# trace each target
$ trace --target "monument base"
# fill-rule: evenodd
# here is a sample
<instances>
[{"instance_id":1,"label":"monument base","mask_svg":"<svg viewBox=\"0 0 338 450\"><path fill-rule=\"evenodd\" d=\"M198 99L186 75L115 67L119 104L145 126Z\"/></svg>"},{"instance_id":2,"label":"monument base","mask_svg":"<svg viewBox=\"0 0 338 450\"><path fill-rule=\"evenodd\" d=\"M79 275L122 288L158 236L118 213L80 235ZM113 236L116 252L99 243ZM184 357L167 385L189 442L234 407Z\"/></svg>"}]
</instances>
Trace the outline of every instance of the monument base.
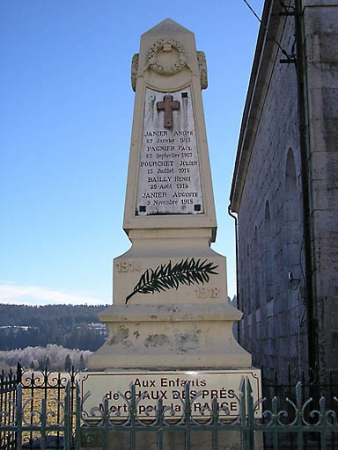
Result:
<instances>
[{"instance_id":1,"label":"monument base","mask_svg":"<svg viewBox=\"0 0 338 450\"><path fill-rule=\"evenodd\" d=\"M232 328L234 323L238 321L242 313L228 303L218 303L206 302L202 304L140 305L120 306L114 305L105 309L99 316L101 321L107 324L109 331L109 336L105 344L89 358L90 370L133 369L153 369L157 370L172 369L186 369L199 370L209 368L242 368L251 366L251 355L242 348L234 338Z\"/></svg>"},{"instance_id":2,"label":"monument base","mask_svg":"<svg viewBox=\"0 0 338 450\"><path fill-rule=\"evenodd\" d=\"M217 450L242 450L241 436L239 432L231 431L221 431L217 433L218 441ZM163 430L163 444L160 448L163 450L185 450L186 438L184 432L180 432L171 430ZM191 431L189 434L189 450L208 450L212 448L212 431ZM108 448L111 450L117 449L122 450L129 450L131 447L130 443L131 439L130 432L120 433L113 432L109 435ZM157 436L155 432L143 432L137 434L136 441L136 446L137 450L156 450L159 448L157 442ZM97 433L97 441L90 443L85 443L87 437L85 428L81 432L81 442L84 443L80 446L84 450L101 450L103 447L103 442L101 437L102 433L99 429ZM263 450L263 434L259 433L254 435L255 450Z\"/></svg>"},{"instance_id":3,"label":"monument base","mask_svg":"<svg viewBox=\"0 0 338 450\"><path fill-rule=\"evenodd\" d=\"M218 438L218 449L228 450L241 449L242 436L239 419L244 411L248 411L248 396L242 394L250 390L254 404L261 398L261 375L258 369L249 368L245 369L197 371L138 371L84 372L78 376L81 395L82 415L84 426L81 430L81 443L83 449L92 450L101 449L104 442L109 443L108 449L130 449L132 441L138 450L160 449L167 450L186 448L185 443L190 442L189 450L206 450L212 448L212 444ZM261 406L258 402L252 419L261 419L262 411ZM211 415L216 400L218 419L214 422ZM256 449L261 449L261 435L255 435ZM239 425L237 430L226 428L235 422ZM163 446L157 446L161 439ZM136 425L130 429L132 422ZM108 419L104 427L103 421Z\"/></svg>"}]
</instances>

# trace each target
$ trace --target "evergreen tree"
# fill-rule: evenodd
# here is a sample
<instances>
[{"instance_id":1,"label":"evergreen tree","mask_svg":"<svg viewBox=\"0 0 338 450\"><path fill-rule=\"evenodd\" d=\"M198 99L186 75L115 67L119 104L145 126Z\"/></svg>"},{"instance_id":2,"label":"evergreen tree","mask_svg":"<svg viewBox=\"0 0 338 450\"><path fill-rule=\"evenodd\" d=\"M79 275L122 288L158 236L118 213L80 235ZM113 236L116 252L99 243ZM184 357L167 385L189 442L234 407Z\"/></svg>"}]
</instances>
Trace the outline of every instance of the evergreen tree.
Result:
<instances>
[{"instance_id":1,"label":"evergreen tree","mask_svg":"<svg viewBox=\"0 0 338 450\"><path fill-rule=\"evenodd\" d=\"M80 358L80 369L81 371L84 370L85 366L84 360L83 353L81 353Z\"/></svg>"},{"instance_id":2,"label":"evergreen tree","mask_svg":"<svg viewBox=\"0 0 338 450\"><path fill-rule=\"evenodd\" d=\"M65 359L65 370L66 372L70 372L72 367L72 362L71 358L69 354L68 353Z\"/></svg>"}]
</instances>

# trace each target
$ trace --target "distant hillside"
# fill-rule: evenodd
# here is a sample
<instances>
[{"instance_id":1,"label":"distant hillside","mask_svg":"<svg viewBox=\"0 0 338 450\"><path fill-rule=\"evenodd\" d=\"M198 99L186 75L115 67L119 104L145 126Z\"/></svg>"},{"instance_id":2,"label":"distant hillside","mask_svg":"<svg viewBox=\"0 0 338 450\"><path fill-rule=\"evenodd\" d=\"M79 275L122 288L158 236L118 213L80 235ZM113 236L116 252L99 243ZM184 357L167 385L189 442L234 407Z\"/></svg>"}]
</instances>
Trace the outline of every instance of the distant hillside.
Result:
<instances>
[{"instance_id":1,"label":"distant hillside","mask_svg":"<svg viewBox=\"0 0 338 450\"><path fill-rule=\"evenodd\" d=\"M104 309L106 305L95 306L79 305L57 305L37 306L15 305L6 305L0 304L0 351L6 351L18 348L33 347L38 346L45 347L49 344L55 344L71 349L89 350L94 351L102 345L107 337L107 333L105 325L101 324L98 318L98 313Z\"/></svg>"}]
</instances>

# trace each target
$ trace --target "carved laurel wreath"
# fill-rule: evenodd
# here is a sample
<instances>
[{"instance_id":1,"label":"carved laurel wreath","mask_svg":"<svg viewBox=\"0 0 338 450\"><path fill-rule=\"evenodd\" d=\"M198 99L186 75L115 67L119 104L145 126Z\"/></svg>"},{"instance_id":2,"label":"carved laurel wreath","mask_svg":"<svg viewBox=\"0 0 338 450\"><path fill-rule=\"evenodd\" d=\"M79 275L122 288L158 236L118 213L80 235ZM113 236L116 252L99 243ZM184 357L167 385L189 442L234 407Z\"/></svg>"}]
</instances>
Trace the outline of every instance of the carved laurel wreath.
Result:
<instances>
[{"instance_id":1,"label":"carved laurel wreath","mask_svg":"<svg viewBox=\"0 0 338 450\"><path fill-rule=\"evenodd\" d=\"M174 288L177 290L180 284L186 285L190 285L195 283L200 284L208 283L211 274L219 274L215 270L219 265L213 265L212 261L208 263L206 258L203 262L199 258L196 262L194 258L188 259L188 258L174 265L173 266L171 261L165 265L161 265L154 270L152 269L148 269L143 273L134 289L126 298L126 305L130 298L137 293L146 294L164 291L168 289Z\"/></svg>"},{"instance_id":2,"label":"carved laurel wreath","mask_svg":"<svg viewBox=\"0 0 338 450\"><path fill-rule=\"evenodd\" d=\"M179 72L185 67L187 63L187 59L184 48L180 42L173 39L160 39L151 46L148 52L147 59L148 57L149 67L157 73L164 75L171 75ZM156 57L159 51L163 49L163 48L167 43L177 50L179 56L178 61L174 65L170 67L163 66L156 63Z\"/></svg>"}]
</instances>

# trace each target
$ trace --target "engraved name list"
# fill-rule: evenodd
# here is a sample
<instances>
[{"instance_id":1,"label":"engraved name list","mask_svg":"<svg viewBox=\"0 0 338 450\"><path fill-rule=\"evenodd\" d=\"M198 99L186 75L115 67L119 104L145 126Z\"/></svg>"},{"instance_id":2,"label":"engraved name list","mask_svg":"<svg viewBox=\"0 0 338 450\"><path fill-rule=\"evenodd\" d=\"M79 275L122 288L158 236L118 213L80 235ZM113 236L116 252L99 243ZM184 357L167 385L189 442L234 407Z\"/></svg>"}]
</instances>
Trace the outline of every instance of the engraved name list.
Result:
<instances>
[{"instance_id":1,"label":"engraved name list","mask_svg":"<svg viewBox=\"0 0 338 450\"><path fill-rule=\"evenodd\" d=\"M190 89L188 88L169 94L152 90L148 88L146 94L143 134L139 170L138 191L136 211L136 215L179 214L203 214L203 204L198 153Z\"/></svg>"}]
</instances>

